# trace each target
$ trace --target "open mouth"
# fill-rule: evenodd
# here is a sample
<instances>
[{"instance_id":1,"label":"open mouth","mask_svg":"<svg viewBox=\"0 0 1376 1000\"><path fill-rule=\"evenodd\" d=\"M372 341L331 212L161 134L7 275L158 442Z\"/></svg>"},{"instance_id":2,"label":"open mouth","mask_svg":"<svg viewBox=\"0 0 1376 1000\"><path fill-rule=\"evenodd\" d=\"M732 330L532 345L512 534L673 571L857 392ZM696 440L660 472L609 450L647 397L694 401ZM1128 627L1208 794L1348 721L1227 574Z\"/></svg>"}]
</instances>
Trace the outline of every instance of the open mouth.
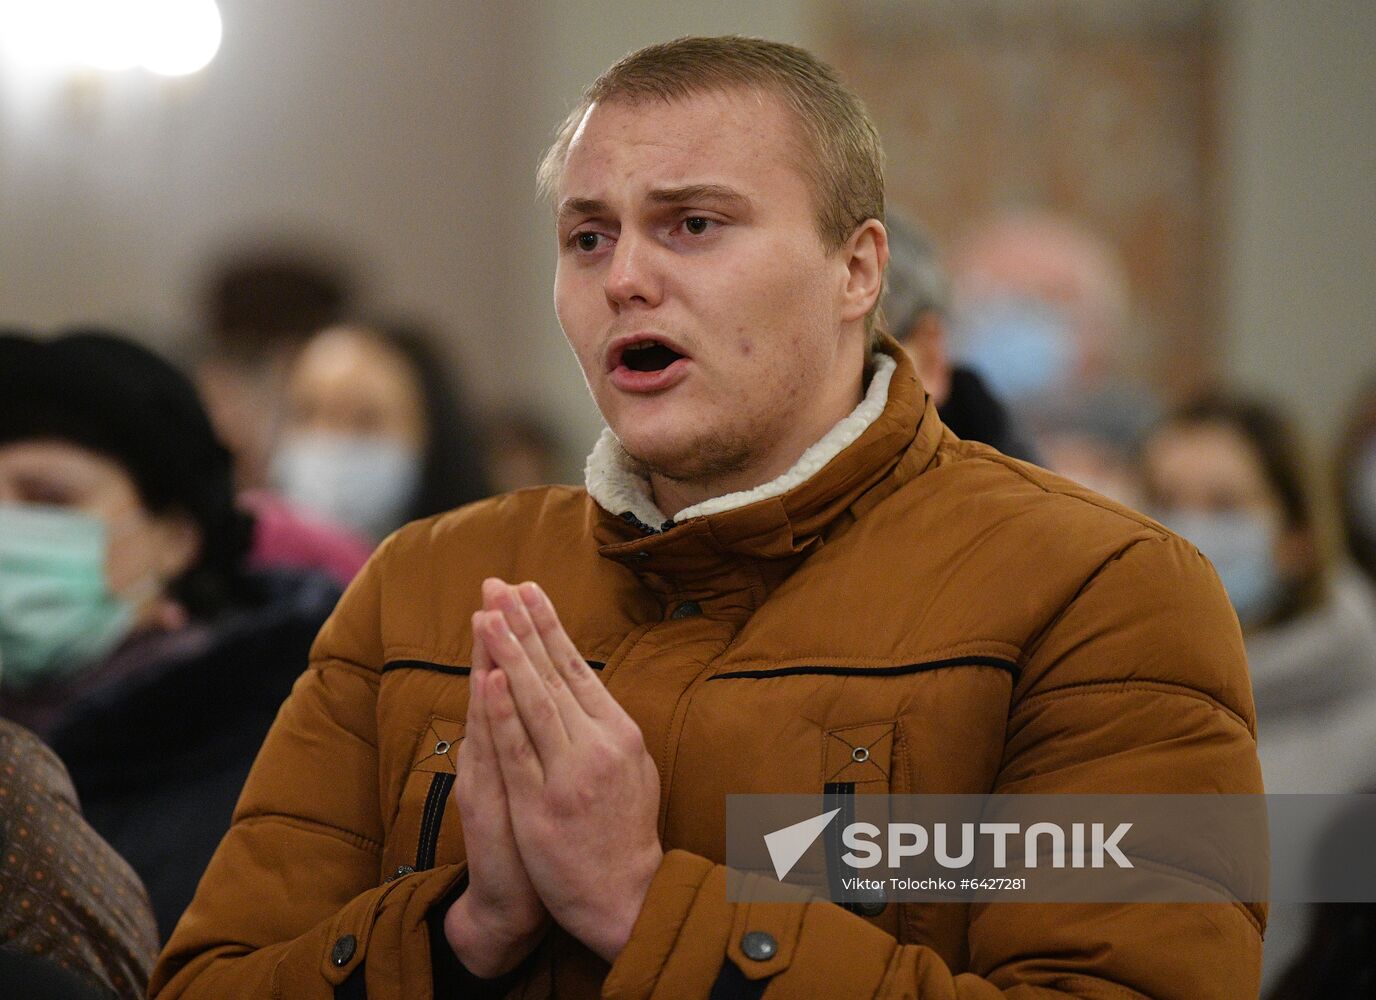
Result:
<instances>
[{"instance_id":1,"label":"open mouth","mask_svg":"<svg viewBox=\"0 0 1376 1000\"><path fill-rule=\"evenodd\" d=\"M684 356L660 342L646 341L640 344L628 346L621 351L620 363L630 370L642 372L662 371Z\"/></svg>"}]
</instances>

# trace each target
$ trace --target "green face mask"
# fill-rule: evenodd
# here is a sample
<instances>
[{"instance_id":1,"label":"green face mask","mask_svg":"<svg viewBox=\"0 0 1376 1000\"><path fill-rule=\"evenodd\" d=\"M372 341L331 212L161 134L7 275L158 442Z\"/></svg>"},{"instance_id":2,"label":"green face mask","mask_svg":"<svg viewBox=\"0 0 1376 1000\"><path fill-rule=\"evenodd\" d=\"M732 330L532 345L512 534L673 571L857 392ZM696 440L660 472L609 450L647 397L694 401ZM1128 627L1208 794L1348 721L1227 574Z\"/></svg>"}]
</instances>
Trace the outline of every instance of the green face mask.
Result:
<instances>
[{"instance_id":1,"label":"green face mask","mask_svg":"<svg viewBox=\"0 0 1376 1000\"><path fill-rule=\"evenodd\" d=\"M61 508L22 504L0 504L0 675L7 687L20 691L78 674L103 660L129 634L135 619L133 603L111 595L105 577L107 534L104 522L93 516Z\"/></svg>"}]
</instances>

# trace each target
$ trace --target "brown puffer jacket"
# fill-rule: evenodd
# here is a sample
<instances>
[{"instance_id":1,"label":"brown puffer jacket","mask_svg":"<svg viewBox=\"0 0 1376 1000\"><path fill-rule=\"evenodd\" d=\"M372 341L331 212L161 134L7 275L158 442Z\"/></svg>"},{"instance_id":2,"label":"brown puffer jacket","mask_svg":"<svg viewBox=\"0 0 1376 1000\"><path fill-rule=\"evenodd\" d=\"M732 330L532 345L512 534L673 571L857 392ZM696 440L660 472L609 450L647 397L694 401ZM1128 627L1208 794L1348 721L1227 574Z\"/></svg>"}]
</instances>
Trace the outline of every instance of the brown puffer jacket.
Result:
<instances>
[{"instance_id":1,"label":"brown puffer jacket","mask_svg":"<svg viewBox=\"0 0 1376 1000\"><path fill-rule=\"evenodd\" d=\"M425 998L433 995L429 914L461 883L465 846L450 792L464 733L471 618L485 576L538 581L551 596L577 646L640 726L661 775L663 860L628 945L611 969L562 932L552 932L515 995L625 998L799 998L1256 997L1263 908L1221 904L891 905L869 919L832 904L733 904L725 898L722 856L727 793L821 793L824 781L853 782L862 793L1259 793L1252 703L1239 628L1213 571L1193 547L1146 519L1064 480L947 433L895 344L885 347L899 362L882 415L831 463L786 494L647 534L572 488L528 489L409 526L385 543L326 625L252 772L229 832L154 973L155 998ZM740 941L752 929L775 935L778 953L765 962L746 959ZM865 763L837 761L860 738L873 750Z\"/></svg>"}]
</instances>

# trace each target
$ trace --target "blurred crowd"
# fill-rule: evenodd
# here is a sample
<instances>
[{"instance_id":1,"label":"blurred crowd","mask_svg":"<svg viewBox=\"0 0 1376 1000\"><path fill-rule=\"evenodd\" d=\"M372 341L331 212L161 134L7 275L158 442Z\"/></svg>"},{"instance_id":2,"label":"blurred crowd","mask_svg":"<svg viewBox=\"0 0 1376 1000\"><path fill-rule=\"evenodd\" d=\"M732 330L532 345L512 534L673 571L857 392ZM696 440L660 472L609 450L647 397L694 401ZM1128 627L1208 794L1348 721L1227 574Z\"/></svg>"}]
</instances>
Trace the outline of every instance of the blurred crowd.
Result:
<instances>
[{"instance_id":1,"label":"blurred crowd","mask_svg":"<svg viewBox=\"0 0 1376 1000\"><path fill-rule=\"evenodd\" d=\"M96 329L0 335L0 885L0 983L53 983L51 996L140 995L156 949L178 920L224 831L264 733L305 662L314 635L374 546L398 526L498 492L559 480L564 445L540 413L506 412L479 421L444 362L438 335L418 324L364 315L345 276L308 259L267 255L236 260L208 281L201 352L181 366L150 351L129 333ZM1066 219L1024 212L981 226L944 256L918 223L890 218L891 266L882 313L953 432L1068 476L1182 534L1211 560L1237 612L1252 673L1264 777L1268 792L1349 792L1376 782L1376 386L1345 404L1347 419L1339 440L1306 444L1279 405L1222 382L1186 400L1127 376L1121 357L1130 337L1131 289L1109 243ZM1306 946L1303 916L1280 917L1268 939L1268 982L1285 997L1287 966L1344 960ZM1328 911L1316 919L1342 924L1354 911Z\"/></svg>"}]
</instances>

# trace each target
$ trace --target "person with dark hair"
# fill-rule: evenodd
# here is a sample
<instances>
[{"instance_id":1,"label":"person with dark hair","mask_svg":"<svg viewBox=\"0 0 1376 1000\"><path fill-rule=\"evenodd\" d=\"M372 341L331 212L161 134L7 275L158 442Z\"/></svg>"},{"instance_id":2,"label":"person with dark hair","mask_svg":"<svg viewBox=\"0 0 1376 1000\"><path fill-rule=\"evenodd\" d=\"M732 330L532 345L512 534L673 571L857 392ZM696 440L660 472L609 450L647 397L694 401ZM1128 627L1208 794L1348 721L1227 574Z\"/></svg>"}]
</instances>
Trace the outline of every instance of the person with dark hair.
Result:
<instances>
[{"instance_id":1,"label":"person with dark hair","mask_svg":"<svg viewBox=\"0 0 1376 1000\"><path fill-rule=\"evenodd\" d=\"M314 332L338 322L355 309L355 279L349 266L320 249L287 245L252 248L226 256L207 274L200 293L206 354L196 364L196 378L218 435L234 455L236 482L241 489L260 489L266 484L270 453L278 415L275 403L280 397L286 368L299 348Z\"/></svg>"},{"instance_id":2,"label":"person with dark hair","mask_svg":"<svg viewBox=\"0 0 1376 1000\"><path fill-rule=\"evenodd\" d=\"M1261 401L1216 392L1178 409L1157 428L1144 445L1142 466L1153 514L1194 543L1213 562L1243 627L1258 715L1263 727L1258 746L1268 791L1350 792L1376 762L1363 759L1371 743L1361 740L1362 730L1376 723L1376 602L1360 575L1330 555L1315 495L1305 470L1299 440L1279 410ZM1345 747L1337 737L1346 731L1356 744Z\"/></svg>"},{"instance_id":3,"label":"person with dark hair","mask_svg":"<svg viewBox=\"0 0 1376 1000\"><path fill-rule=\"evenodd\" d=\"M1216 392L1178 409L1149 436L1143 452L1143 475L1152 514L1194 543L1213 562L1243 627L1258 720L1258 750L1268 793L1342 793L1354 791L1376 775L1376 598L1358 573L1329 557L1317 499L1304 470L1300 442L1282 414L1266 402ZM1296 906L1273 906L1266 944L1265 981L1273 981L1299 943L1302 915Z\"/></svg>"},{"instance_id":4,"label":"person with dark hair","mask_svg":"<svg viewBox=\"0 0 1376 1000\"><path fill-rule=\"evenodd\" d=\"M1037 453L1007 408L989 388L982 376L974 368L951 361L949 335L950 283L929 234L890 212L884 221L889 235L890 258L881 308L890 333L912 358L921 385L934 399L943 422L959 437L985 443L1012 457L1037 463Z\"/></svg>"},{"instance_id":5,"label":"person with dark hair","mask_svg":"<svg viewBox=\"0 0 1376 1000\"><path fill-rule=\"evenodd\" d=\"M283 429L272 463L272 481L286 500L377 540L409 521L439 513L489 495L481 452L469 417L456 393L456 387L423 331L407 325L373 324L330 327L308 340L288 371Z\"/></svg>"},{"instance_id":6,"label":"person with dark hair","mask_svg":"<svg viewBox=\"0 0 1376 1000\"><path fill-rule=\"evenodd\" d=\"M230 455L217 439L193 385L174 366L125 338L103 331L84 331L44 341L15 334L0 338L0 711L36 733L66 763L91 825L127 859L148 887L162 935L170 934L224 830L261 739L300 670L312 638L340 595L337 585L315 576L245 569L253 523L236 505Z\"/></svg>"}]
</instances>

